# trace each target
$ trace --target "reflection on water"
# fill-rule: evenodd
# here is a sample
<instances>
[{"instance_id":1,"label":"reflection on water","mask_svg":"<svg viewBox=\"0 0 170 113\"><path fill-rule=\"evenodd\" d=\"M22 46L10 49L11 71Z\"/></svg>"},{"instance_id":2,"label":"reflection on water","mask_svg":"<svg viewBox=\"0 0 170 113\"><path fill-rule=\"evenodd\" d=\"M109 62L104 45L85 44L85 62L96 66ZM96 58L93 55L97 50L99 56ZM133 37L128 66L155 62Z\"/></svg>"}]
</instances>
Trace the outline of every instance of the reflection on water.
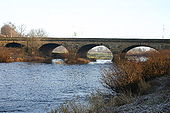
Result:
<instances>
[{"instance_id":1,"label":"reflection on water","mask_svg":"<svg viewBox=\"0 0 170 113\"><path fill-rule=\"evenodd\" d=\"M89 64L83 65L63 65L53 64L33 63L0 63L0 112L17 113L43 113L48 111L53 108L55 108L60 104L68 100L75 98L78 96L82 99L91 92L97 89L102 89L103 88L99 81L100 81L101 73L100 73L103 68L109 68L111 64L100 64L92 63L93 65Z\"/></svg>"},{"instance_id":2,"label":"reflection on water","mask_svg":"<svg viewBox=\"0 0 170 113\"><path fill-rule=\"evenodd\" d=\"M96 60L96 62L91 62L88 64L105 64L112 63L112 60Z\"/></svg>"}]
</instances>

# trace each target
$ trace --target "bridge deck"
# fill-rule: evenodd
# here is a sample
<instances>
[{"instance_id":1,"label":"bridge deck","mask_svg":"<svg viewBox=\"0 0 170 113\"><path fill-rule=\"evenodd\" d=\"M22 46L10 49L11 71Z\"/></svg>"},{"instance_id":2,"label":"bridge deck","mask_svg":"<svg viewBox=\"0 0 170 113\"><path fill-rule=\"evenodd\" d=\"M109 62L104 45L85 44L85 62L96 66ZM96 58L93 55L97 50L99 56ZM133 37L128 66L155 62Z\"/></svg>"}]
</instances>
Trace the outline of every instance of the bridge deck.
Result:
<instances>
[{"instance_id":1,"label":"bridge deck","mask_svg":"<svg viewBox=\"0 0 170 113\"><path fill-rule=\"evenodd\" d=\"M42 38L37 38L41 40L39 41L70 41L81 42L79 41L83 42L84 40L84 42L88 41L93 42L157 42L162 43L160 42L166 43L170 43L170 39L146 39L134 38L130 39L126 38L53 38L49 37L45 38L46 37ZM26 41L32 39L28 37L16 37L8 38L8 37L6 38L2 37L4 38L0 38L0 41Z\"/></svg>"}]
</instances>

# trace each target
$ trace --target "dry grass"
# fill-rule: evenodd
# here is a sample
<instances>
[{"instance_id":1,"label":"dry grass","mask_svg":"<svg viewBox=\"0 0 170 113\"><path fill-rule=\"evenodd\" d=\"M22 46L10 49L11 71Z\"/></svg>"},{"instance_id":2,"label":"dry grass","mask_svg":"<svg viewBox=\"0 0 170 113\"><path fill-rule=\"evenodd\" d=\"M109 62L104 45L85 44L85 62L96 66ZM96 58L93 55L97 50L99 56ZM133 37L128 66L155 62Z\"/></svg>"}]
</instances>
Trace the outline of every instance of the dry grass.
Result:
<instances>
[{"instance_id":1,"label":"dry grass","mask_svg":"<svg viewBox=\"0 0 170 113\"><path fill-rule=\"evenodd\" d=\"M65 61L66 64L86 64L90 62L90 60L82 58L80 58L74 54L72 53L74 52L70 52L68 56Z\"/></svg>"},{"instance_id":2,"label":"dry grass","mask_svg":"<svg viewBox=\"0 0 170 113\"><path fill-rule=\"evenodd\" d=\"M65 63L68 64L86 64L90 62L89 60L81 58L77 58L71 59L69 58L65 60Z\"/></svg>"},{"instance_id":3,"label":"dry grass","mask_svg":"<svg viewBox=\"0 0 170 113\"><path fill-rule=\"evenodd\" d=\"M10 62L11 60L11 50L9 49L5 49L1 47L0 48L0 52L1 50L0 55L0 62Z\"/></svg>"},{"instance_id":4,"label":"dry grass","mask_svg":"<svg viewBox=\"0 0 170 113\"><path fill-rule=\"evenodd\" d=\"M140 64L143 66L143 73L142 73L143 75L146 79L155 77L160 76L166 75L170 73L170 50L163 50L165 51L161 51L158 53L159 52L155 53L151 53L149 56L149 60L148 58L147 62L144 62Z\"/></svg>"},{"instance_id":5,"label":"dry grass","mask_svg":"<svg viewBox=\"0 0 170 113\"><path fill-rule=\"evenodd\" d=\"M17 48L10 48L0 47L0 52L1 50L0 55L0 62L18 62L23 61L23 57L25 56L25 53L23 49Z\"/></svg>"},{"instance_id":6,"label":"dry grass","mask_svg":"<svg viewBox=\"0 0 170 113\"><path fill-rule=\"evenodd\" d=\"M47 58L41 57L37 55L31 54L26 53L24 49L22 48L12 48L0 47L0 52L1 50L0 55L0 62L4 63L15 62L31 62L46 63L51 63L51 58Z\"/></svg>"},{"instance_id":7,"label":"dry grass","mask_svg":"<svg viewBox=\"0 0 170 113\"><path fill-rule=\"evenodd\" d=\"M81 104L77 103L74 101L70 101L62 105L57 109L52 110L50 113L87 113L87 109L85 108L86 107Z\"/></svg>"},{"instance_id":8,"label":"dry grass","mask_svg":"<svg viewBox=\"0 0 170 113\"><path fill-rule=\"evenodd\" d=\"M129 103L131 103L133 99L133 97L129 95L128 96L124 94L120 94L116 96L114 96L106 94L98 93L97 93L90 95L88 98L88 103L89 103L88 105L84 105L79 103L77 103L74 101L69 102L60 106L58 109L54 110L53 110L49 113L113 113L114 111L114 109L112 108L116 107Z\"/></svg>"},{"instance_id":9,"label":"dry grass","mask_svg":"<svg viewBox=\"0 0 170 113\"><path fill-rule=\"evenodd\" d=\"M131 93L143 93L145 88L145 91L149 86L148 84L144 82L147 81L156 77L166 75L170 73L170 52L169 50L165 50L163 51L157 52L153 52L149 54L149 57L147 61L145 62L132 62L125 59L124 60L120 59L120 55L119 57L118 55L115 61L117 67L112 69L112 71L111 72L105 71L103 75L102 81L104 84L104 86L112 90L117 92L121 92L125 90L129 90L133 92Z\"/></svg>"}]
</instances>

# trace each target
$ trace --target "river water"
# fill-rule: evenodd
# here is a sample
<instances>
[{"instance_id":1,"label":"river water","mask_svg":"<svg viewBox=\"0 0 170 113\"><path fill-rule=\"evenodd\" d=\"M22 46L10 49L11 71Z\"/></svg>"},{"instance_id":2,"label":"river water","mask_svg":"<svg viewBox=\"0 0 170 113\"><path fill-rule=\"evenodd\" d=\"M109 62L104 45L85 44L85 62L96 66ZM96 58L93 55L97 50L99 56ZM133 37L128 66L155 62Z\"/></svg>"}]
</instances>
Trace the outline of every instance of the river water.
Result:
<instances>
[{"instance_id":1,"label":"river water","mask_svg":"<svg viewBox=\"0 0 170 113\"><path fill-rule=\"evenodd\" d=\"M94 91L100 89L104 89L100 82L101 74L102 70L110 67L112 63L105 63L105 61L98 61L96 62L92 62L88 64L80 65L65 65L59 64L29 63L24 63L20 62L10 63L0 63L0 112L11 113L44 113L48 112L52 109L57 108L61 104L67 101L78 97L83 100L87 95Z\"/></svg>"}]
</instances>

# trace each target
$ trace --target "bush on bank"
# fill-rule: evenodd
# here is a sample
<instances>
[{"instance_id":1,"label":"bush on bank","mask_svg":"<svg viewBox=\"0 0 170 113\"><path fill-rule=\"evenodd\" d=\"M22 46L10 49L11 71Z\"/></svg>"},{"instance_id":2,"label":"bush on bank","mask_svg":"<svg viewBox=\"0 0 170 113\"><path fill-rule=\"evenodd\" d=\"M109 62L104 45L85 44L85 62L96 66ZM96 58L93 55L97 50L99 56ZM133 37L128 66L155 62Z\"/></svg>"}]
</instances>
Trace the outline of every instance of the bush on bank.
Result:
<instances>
[{"instance_id":1,"label":"bush on bank","mask_svg":"<svg viewBox=\"0 0 170 113\"><path fill-rule=\"evenodd\" d=\"M52 62L52 58L50 57L43 57L37 53L29 52L25 52L24 48L12 48L0 47L0 62L8 63L11 62L29 62L44 63L50 63ZM64 56L62 57L66 59L64 60L66 64L86 64L90 62L90 60L82 58L76 57L74 57L74 54L73 56L71 52L70 55L66 54L62 55Z\"/></svg>"},{"instance_id":2,"label":"bush on bank","mask_svg":"<svg viewBox=\"0 0 170 113\"><path fill-rule=\"evenodd\" d=\"M68 55L66 59L65 58L65 63L68 64L86 64L90 62L90 60L82 58L79 57L73 54L73 52L68 53L71 55Z\"/></svg>"},{"instance_id":3,"label":"bush on bank","mask_svg":"<svg viewBox=\"0 0 170 113\"><path fill-rule=\"evenodd\" d=\"M139 86L142 85L139 83L143 83L156 77L163 76L169 74L170 74L170 51L168 50L162 50L164 51L155 52L151 52L148 57L148 60L144 62L133 62L126 59L122 60L121 58L120 60L120 55L118 55L115 61L116 61L115 63L117 67L112 69L112 71L110 72L105 71L103 75L102 81L104 84L104 86L114 91L116 90L118 92L122 90L127 89L135 92L137 93L141 92L137 90L140 90Z\"/></svg>"},{"instance_id":4,"label":"bush on bank","mask_svg":"<svg viewBox=\"0 0 170 113\"><path fill-rule=\"evenodd\" d=\"M0 47L0 52L1 50L0 55L0 62L9 62L18 61L22 61L24 56L25 56L25 54L23 50L18 48L10 48Z\"/></svg>"},{"instance_id":5,"label":"bush on bank","mask_svg":"<svg viewBox=\"0 0 170 113\"><path fill-rule=\"evenodd\" d=\"M38 56L40 55L34 54L30 54L26 53L24 49L20 48L12 48L0 47L0 52L1 50L0 55L0 62L2 63L17 62L37 62L41 63L39 62L49 63L51 62L51 58L46 58Z\"/></svg>"}]
</instances>

